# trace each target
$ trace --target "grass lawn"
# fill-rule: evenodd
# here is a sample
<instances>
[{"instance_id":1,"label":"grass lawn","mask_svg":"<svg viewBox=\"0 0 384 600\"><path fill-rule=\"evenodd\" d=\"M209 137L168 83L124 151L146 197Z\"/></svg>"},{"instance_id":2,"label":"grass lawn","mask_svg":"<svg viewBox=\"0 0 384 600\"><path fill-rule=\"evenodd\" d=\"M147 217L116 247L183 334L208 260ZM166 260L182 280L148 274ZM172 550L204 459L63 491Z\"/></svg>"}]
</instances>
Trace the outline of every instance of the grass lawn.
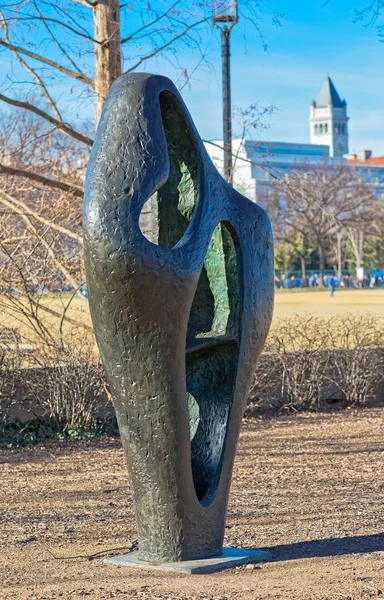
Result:
<instances>
[{"instance_id":1,"label":"grass lawn","mask_svg":"<svg viewBox=\"0 0 384 600\"><path fill-rule=\"evenodd\" d=\"M341 289L335 291L335 296L331 298L327 289L323 290L303 289L294 289L292 290L276 290L275 302L274 320L278 320L286 317L303 314L309 314L324 317L340 315L348 313L355 313L363 314L368 313L384 317L384 289Z\"/></svg>"},{"instance_id":2,"label":"grass lawn","mask_svg":"<svg viewBox=\"0 0 384 600\"><path fill-rule=\"evenodd\" d=\"M366 313L384 316L384 289L336 290L334 298L330 298L328 290L295 289L291 290L277 290L275 299L274 322L286 317L308 314L318 316L334 316L349 313ZM71 295L67 294L50 294L39 299L41 306L39 314L44 324L52 331L59 331L60 318L43 310L44 306L55 313L61 314ZM11 316L12 307L8 299L0 296L0 328L5 327L18 329L23 337L31 342L35 341L35 335L28 323L27 319L20 314L18 318ZM72 301L66 314L76 323L91 325L87 301L76 297ZM67 332L73 324L66 325Z\"/></svg>"},{"instance_id":3,"label":"grass lawn","mask_svg":"<svg viewBox=\"0 0 384 600\"><path fill-rule=\"evenodd\" d=\"M28 319L28 312L30 315L30 309L27 299L22 297L12 298L0 295L0 328L11 328L19 331L22 338L26 343L33 343L37 341L37 335L34 329L35 321ZM60 294L54 293L32 298L38 303L37 312L38 318L50 332L59 334L61 322L61 316L72 297L70 293ZM67 332L78 324L91 327L91 320L89 312L87 300L76 296L72 299L65 314L71 321L63 325L63 332Z\"/></svg>"}]
</instances>

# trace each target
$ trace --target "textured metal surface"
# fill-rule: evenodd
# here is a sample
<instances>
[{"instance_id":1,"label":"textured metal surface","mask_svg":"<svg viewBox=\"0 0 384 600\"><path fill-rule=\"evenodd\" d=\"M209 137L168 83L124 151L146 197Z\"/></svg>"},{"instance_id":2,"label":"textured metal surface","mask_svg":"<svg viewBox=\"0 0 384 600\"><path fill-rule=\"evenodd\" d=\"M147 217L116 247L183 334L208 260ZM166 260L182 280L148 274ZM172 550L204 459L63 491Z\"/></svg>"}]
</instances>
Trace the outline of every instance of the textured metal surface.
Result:
<instances>
[{"instance_id":1,"label":"textured metal surface","mask_svg":"<svg viewBox=\"0 0 384 600\"><path fill-rule=\"evenodd\" d=\"M113 396L133 494L141 559L172 562L221 555L226 511L232 468L246 397L257 358L262 349L271 321L273 302L273 252L270 222L264 211L232 189L217 172L205 150L184 103L172 82L164 77L145 74L128 74L115 81L107 98L88 167L84 211L85 257L90 305L94 329ZM150 242L139 228L140 213L148 199L152 204L153 224Z\"/></svg>"}]
</instances>

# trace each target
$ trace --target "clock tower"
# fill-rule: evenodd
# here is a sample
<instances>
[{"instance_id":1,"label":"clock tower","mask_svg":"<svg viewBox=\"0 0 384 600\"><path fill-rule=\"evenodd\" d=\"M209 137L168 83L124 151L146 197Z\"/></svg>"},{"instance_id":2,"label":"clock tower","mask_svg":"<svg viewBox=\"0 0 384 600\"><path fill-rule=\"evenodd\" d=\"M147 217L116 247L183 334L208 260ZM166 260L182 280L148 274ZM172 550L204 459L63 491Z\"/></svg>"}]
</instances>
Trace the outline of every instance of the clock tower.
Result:
<instances>
[{"instance_id":1,"label":"clock tower","mask_svg":"<svg viewBox=\"0 0 384 600\"><path fill-rule=\"evenodd\" d=\"M330 77L326 77L317 99L312 102L310 113L310 140L312 144L328 145L330 149L330 157L341 157L345 154L348 154L348 126L347 105L345 100L341 100L339 95Z\"/></svg>"}]
</instances>

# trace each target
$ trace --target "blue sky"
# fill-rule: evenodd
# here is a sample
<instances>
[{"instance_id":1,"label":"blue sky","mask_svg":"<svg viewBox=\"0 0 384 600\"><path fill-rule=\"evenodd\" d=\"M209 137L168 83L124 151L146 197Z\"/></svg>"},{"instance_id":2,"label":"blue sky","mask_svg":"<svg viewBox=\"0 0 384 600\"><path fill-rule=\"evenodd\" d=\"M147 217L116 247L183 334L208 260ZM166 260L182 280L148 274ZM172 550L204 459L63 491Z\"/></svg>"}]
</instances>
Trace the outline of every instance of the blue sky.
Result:
<instances>
[{"instance_id":1,"label":"blue sky","mask_svg":"<svg viewBox=\"0 0 384 600\"><path fill-rule=\"evenodd\" d=\"M232 33L232 101L234 105L245 107L257 101L264 107L274 103L278 109L266 121L268 129L260 133L259 137L276 141L309 142L309 109L311 100L317 96L324 78L330 75L341 97L346 99L348 104L350 140L350 151L355 152L362 148L372 149L374 153L384 155L384 121L383 117L384 83L384 43L379 41L375 26L367 27L355 21L354 8L363 8L368 3L361 0L330 0L324 6L324 0L273 0L274 10L286 14L279 27L273 26L267 11L261 26L270 49L265 53L259 40L248 23L240 20ZM183 90L183 94L202 136L207 139L221 137L221 96L220 47L210 53L210 60L214 67L214 72L198 72L191 88Z\"/></svg>"},{"instance_id":2,"label":"blue sky","mask_svg":"<svg viewBox=\"0 0 384 600\"><path fill-rule=\"evenodd\" d=\"M254 103L266 108L274 103L276 109L271 116L265 118L266 130L253 133L255 139L309 143L309 110L312 99L316 98L325 77L330 75L341 97L347 99L349 116L350 152L356 152L361 149L372 149L376 155L384 155L384 120L382 115L384 94L384 45L377 36L376 26L367 27L355 20L354 10L363 8L372 0L270 0L273 10L284 15L279 26L274 25L271 11L264 6L267 0L261 3L259 26L270 49L266 51L252 24L243 16L232 31L232 104L243 109ZM182 93L203 139L220 139L222 135L221 114L221 77L220 36L208 25L201 30L201 44L206 60L194 74L189 85L184 87ZM146 62L143 70L165 74L182 85L181 73L184 68L191 72L199 61L200 55L196 47L176 46L177 55L167 54ZM67 115L75 120L94 116L90 95L84 94L80 99L76 83L56 80L53 94L61 100ZM0 61L4 75L0 84L3 92L15 97L25 97L25 73L13 59L11 80L9 76L9 54L1 53ZM123 30L133 31L140 26L140 7L146 5L144 1L131 2L134 9L125 13ZM134 61L148 49L144 35L139 42L125 48L128 66L130 55ZM26 40L46 53L46 35L31 31ZM87 53L79 43L80 61L88 73L92 74L92 45ZM88 9L76 5L80 16L89 17ZM65 31L58 33L64 42ZM151 0L160 5L164 0ZM247 0L238 0L243 6Z\"/></svg>"}]
</instances>

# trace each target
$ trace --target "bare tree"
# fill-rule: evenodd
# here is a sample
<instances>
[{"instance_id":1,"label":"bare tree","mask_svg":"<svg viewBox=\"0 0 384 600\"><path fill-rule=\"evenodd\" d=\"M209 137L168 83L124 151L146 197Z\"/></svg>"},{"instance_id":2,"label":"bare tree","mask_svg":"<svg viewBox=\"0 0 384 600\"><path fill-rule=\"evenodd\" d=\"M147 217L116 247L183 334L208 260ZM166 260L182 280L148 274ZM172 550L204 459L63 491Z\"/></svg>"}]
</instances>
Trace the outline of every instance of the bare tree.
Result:
<instances>
[{"instance_id":1,"label":"bare tree","mask_svg":"<svg viewBox=\"0 0 384 600\"><path fill-rule=\"evenodd\" d=\"M55 280L72 286L80 298L85 299L79 289L84 277L81 258L81 205L85 167L105 98L112 83L122 73L147 68L147 63L162 55L180 75L178 83L181 88L192 81L195 70L203 64L208 65L207 50L216 33L211 26L212 11L220 12L226 5L226 0L204 0L198 4L185 0L164 0L125 2L109 0L15 0L11 2L0 2L0 51L9 64L9 69L2 81L0 95L2 110L0 120L0 233L2 240L0 251L0 286L4 289L36 290ZM242 0L239 7L242 17L250 19L258 33L260 3ZM196 66L189 71L182 63L179 50L184 47L190 49L189 56L195 56ZM34 320L35 305L29 303L29 318ZM269 7L269 1L265 0L264 7Z\"/></svg>"},{"instance_id":2,"label":"bare tree","mask_svg":"<svg viewBox=\"0 0 384 600\"><path fill-rule=\"evenodd\" d=\"M342 165L333 167L325 163L318 168L310 170L303 173L295 173L287 177L285 181L277 185L286 198L286 206L282 209L280 217L287 229L295 232L300 235L302 240L309 236L318 250L319 258L319 272L322 281L325 270L326 251L331 239L343 228L349 235L367 219L367 207L371 205L374 199L372 191L351 167Z\"/></svg>"},{"instance_id":3,"label":"bare tree","mask_svg":"<svg viewBox=\"0 0 384 600\"><path fill-rule=\"evenodd\" d=\"M363 267L365 264L367 245L374 240L382 240L384 221L383 201L374 199L373 201L367 202L360 214L360 217L357 221L346 228L346 236L349 243L349 247L352 252L356 269Z\"/></svg>"},{"instance_id":4,"label":"bare tree","mask_svg":"<svg viewBox=\"0 0 384 600\"><path fill-rule=\"evenodd\" d=\"M305 281L307 276L307 270L306 263L308 256L312 249L309 242L309 234L304 232L305 233L298 233L294 231L293 232L294 235L286 235L284 238L285 243L291 247L293 251L297 254L300 259L301 267L301 271L303 280Z\"/></svg>"},{"instance_id":5,"label":"bare tree","mask_svg":"<svg viewBox=\"0 0 384 600\"><path fill-rule=\"evenodd\" d=\"M206 1L191 4L188 0L158 0L152 5L143 1L121 3L117 0L67 0L63 3L56 0L16 0L11 3L0 3L0 44L10 61L10 71L0 97L1 102L34 113L62 135L66 135L87 146L92 146L92 138L78 113L86 113L93 102L95 118L93 122L97 125L107 93L113 81L123 73L145 68L147 61L161 54L180 70L185 85L192 75L180 63L176 51L182 45L190 47L196 56L196 64L207 63L206 47L214 33L210 24L213 10L219 12L225 9L226 0ZM244 17L250 19L258 33L259 5L251 0L244 0L239 4ZM33 179L30 168L19 166L17 173L2 163L0 169L5 173ZM62 183L52 178L44 184L63 190ZM22 99L16 98L12 90L22 94ZM57 94L58 86L66 93ZM74 102L68 101L68 95L72 96ZM36 100L36 89L41 97ZM33 89L35 98L30 98Z\"/></svg>"},{"instance_id":6,"label":"bare tree","mask_svg":"<svg viewBox=\"0 0 384 600\"><path fill-rule=\"evenodd\" d=\"M0 141L5 161L13 163L13 167L6 166L0 177L0 233L2 245L0 249L0 286L3 293L9 289L22 289L23 285L19 269L15 269L15 261L23 270L30 289L37 288L45 280L66 282L76 289L83 278L80 251L82 245L81 226L82 177L86 156L79 153L75 140L67 137L59 141L46 124L31 113L22 112L18 114L3 115L0 119ZM29 179L17 177L19 165L34 163L37 172ZM65 176L62 189L48 187L45 180L55 178L56 182Z\"/></svg>"}]
</instances>

